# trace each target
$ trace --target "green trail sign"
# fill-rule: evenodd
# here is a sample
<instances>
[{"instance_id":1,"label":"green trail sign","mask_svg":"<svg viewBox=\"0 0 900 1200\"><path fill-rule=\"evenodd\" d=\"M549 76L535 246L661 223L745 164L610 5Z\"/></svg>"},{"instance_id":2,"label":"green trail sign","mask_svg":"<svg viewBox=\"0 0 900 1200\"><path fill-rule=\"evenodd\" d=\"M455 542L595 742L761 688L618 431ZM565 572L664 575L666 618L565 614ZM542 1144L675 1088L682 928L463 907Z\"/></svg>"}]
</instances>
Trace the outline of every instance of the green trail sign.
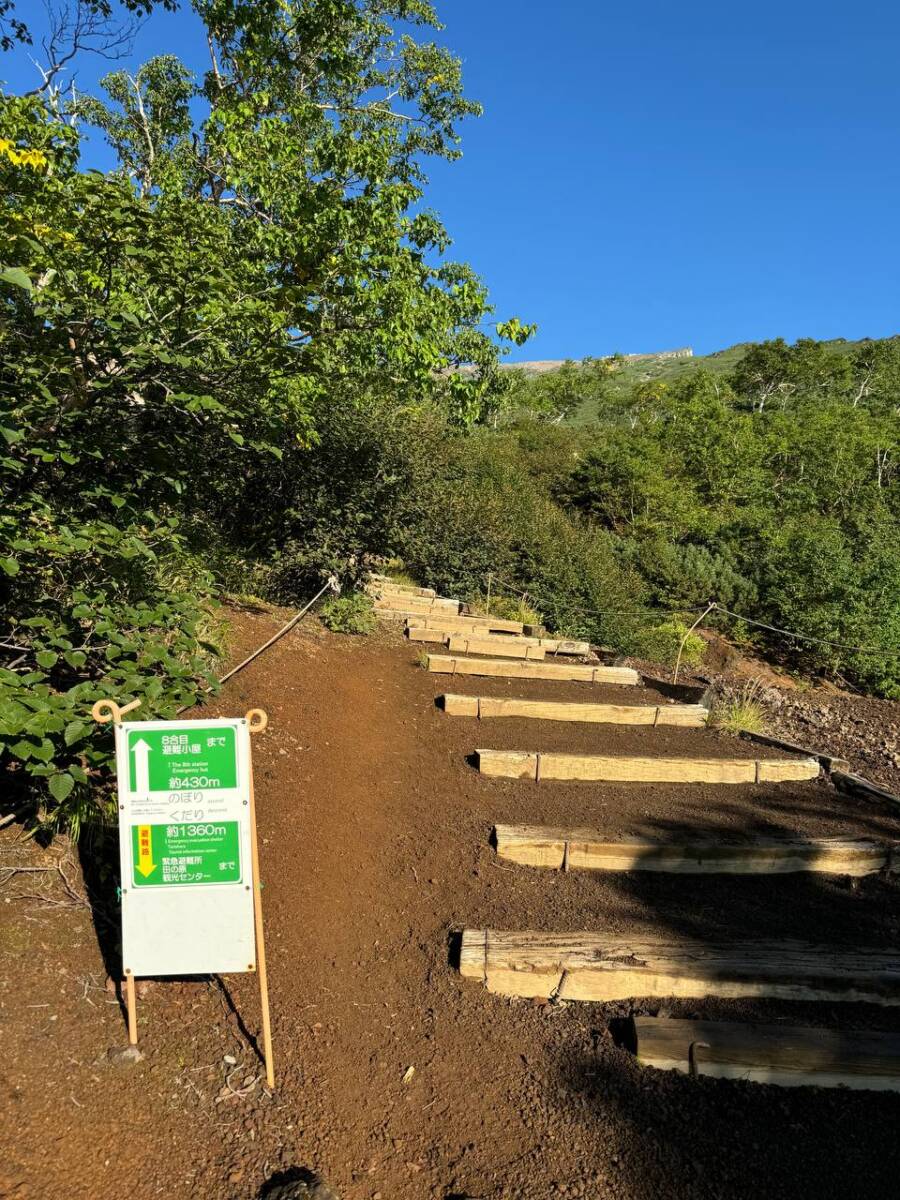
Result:
<instances>
[{"instance_id":1,"label":"green trail sign","mask_svg":"<svg viewBox=\"0 0 900 1200\"><path fill-rule=\"evenodd\" d=\"M243 719L129 722L116 726L116 743L122 892L123 962L126 972L138 976L222 973L255 969L252 859L250 845L250 747L247 720Z\"/></svg>"},{"instance_id":2,"label":"green trail sign","mask_svg":"<svg viewBox=\"0 0 900 1200\"><path fill-rule=\"evenodd\" d=\"M180 886L202 883L222 883L239 882L241 877L241 861L238 822L196 822L171 825L132 825L134 875L133 882L135 886L175 885Z\"/></svg>"},{"instance_id":3,"label":"green trail sign","mask_svg":"<svg viewBox=\"0 0 900 1200\"><path fill-rule=\"evenodd\" d=\"M199 724L187 731L183 727L196 724L184 722L180 728L172 726L148 731L139 727L129 732L128 743L130 789L135 793L164 792L182 789L218 790L237 787L237 755L234 729Z\"/></svg>"}]
</instances>

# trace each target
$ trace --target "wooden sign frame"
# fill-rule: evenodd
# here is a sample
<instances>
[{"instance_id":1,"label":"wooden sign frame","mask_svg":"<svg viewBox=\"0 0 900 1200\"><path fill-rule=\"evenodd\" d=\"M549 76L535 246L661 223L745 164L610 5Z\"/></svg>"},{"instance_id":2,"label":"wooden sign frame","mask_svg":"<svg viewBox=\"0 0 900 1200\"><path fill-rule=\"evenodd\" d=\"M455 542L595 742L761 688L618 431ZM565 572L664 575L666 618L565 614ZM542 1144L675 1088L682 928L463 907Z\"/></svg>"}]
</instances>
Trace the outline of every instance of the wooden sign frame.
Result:
<instances>
[{"instance_id":1,"label":"wooden sign frame","mask_svg":"<svg viewBox=\"0 0 900 1200\"><path fill-rule=\"evenodd\" d=\"M262 1025L263 1047L267 1085L271 1090L275 1085L274 1066L262 906L252 753L248 757L249 795L249 822L256 971L259 978ZM140 706L140 700L135 700L122 707L111 700L100 700L92 707L92 714L97 723L121 725L123 716ZM130 969L125 969L123 981L126 1003L129 1044L136 1048L138 1041L135 975ZM268 724L267 714L262 709L252 709L246 715L247 728L250 735L262 732ZM123 832L120 826L120 839Z\"/></svg>"}]
</instances>

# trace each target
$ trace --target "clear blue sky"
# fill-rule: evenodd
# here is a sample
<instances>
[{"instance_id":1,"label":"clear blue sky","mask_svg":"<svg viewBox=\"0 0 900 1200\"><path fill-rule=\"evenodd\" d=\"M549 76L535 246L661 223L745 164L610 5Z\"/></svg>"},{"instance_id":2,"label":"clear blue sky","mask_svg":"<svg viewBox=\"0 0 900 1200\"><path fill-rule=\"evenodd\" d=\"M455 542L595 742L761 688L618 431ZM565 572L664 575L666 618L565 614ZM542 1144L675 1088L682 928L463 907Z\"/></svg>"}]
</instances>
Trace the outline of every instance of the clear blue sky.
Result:
<instances>
[{"instance_id":1,"label":"clear blue sky","mask_svg":"<svg viewBox=\"0 0 900 1200\"><path fill-rule=\"evenodd\" d=\"M463 125L464 157L457 165L436 165L428 202L442 214L454 239L454 256L470 262L487 280L500 318L515 314L539 324L539 335L514 358L557 358L693 346L698 353L765 337L883 336L900 331L897 295L900 276L900 6L884 1L847 4L760 0L753 4L578 0L436 0L447 29L439 36L464 59L467 92L485 105L485 116ZM132 58L173 51L202 71L206 52L192 13L155 14L142 28ZM0 75L19 86L31 69L21 52L0 62ZM84 62L78 79L86 88L109 64ZM37 0L20 0L20 11L38 9Z\"/></svg>"}]
</instances>

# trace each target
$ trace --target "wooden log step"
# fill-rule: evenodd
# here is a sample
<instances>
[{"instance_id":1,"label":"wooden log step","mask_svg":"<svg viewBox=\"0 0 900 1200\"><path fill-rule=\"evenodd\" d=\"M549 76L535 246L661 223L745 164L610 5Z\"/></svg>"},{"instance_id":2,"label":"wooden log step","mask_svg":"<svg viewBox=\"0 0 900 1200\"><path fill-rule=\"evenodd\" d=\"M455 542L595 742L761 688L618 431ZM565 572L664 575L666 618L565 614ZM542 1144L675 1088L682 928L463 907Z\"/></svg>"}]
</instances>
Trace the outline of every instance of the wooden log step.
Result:
<instances>
[{"instance_id":1,"label":"wooden log step","mask_svg":"<svg viewBox=\"0 0 900 1200\"><path fill-rule=\"evenodd\" d=\"M830 773L834 771L849 770L849 764L848 760L802 746L794 742L771 735L747 730L742 730L739 735L742 739L795 753L817 758L824 770Z\"/></svg>"},{"instance_id":2,"label":"wooden log step","mask_svg":"<svg viewBox=\"0 0 900 1200\"><path fill-rule=\"evenodd\" d=\"M710 713L706 707L698 704L682 705L673 704L656 706L595 704L578 702L555 702L510 698L497 698L447 694L442 698L444 709L449 715L485 717L519 717L545 720L636 725L702 727L706 722Z\"/></svg>"},{"instance_id":3,"label":"wooden log step","mask_svg":"<svg viewBox=\"0 0 900 1200\"><path fill-rule=\"evenodd\" d=\"M590 643L574 639L560 638L541 638L537 641L549 653L560 655L585 656L591 653Z\"/></svg>"},{"instance_id":4,"label":"wooden log step","mask_svg":"<svg viewBox=\"0 0 900 1200\"><path fill-rule=\"evenodd\" d=\"M462 634L448 635L447 647L451 654L470 654L485 655L494 654L502 657L523 659L530 661L543 661L547 653L541 646L529 644L516 637L504 638L485 638Z\"/></svg>"},{"instance_id":5,"label":"wooden log step","mask_svg":"<svg viewBox=\"0 0 900 1200\"><path fill-rule=\"evenodd\" d=\"M893 1033L841 1030L664 1018L637 1017L633 1019L633 1047L641 1065L693 1074L786 1086L841 1086L858 1089L900 1091L900 1035Z\"/></svg>"},{"instance_id":6,"label":"wooden log step","mask_svg":"<svg viewBox=\"0 0 900 1200\"><path fill-rule=\"evenodd\" d=\"M441 673L530 679L578 681L589 683L611 683L635 686L639 681L638 673L631 668L562 663L516 662L481 659L469 659L452 656L428 655L427 666L428 671Z\"/></svg>"},{"instance_id":7,"label":"wooden log step","mask_svg":"<svg viewBox=\"0 0 900 1200\"><path fill-rule=\"evenodd\" d=\"M416 642L434 643L447 645L452 635L449 631L429 628L421 628L407 624L405 631L406 636L409 641Z\"/></svg>"},{"instance_id":8,"label":"wooden log step","mask_svg":"<svg viewBox=\"0 0 900 1200\"><path fill-rule=\"evenodd\" d=\"M855 774L838 770L834 770L831 775L831 782L841 791L868 801L874 800L881 801L890 806L900 805L900 795L895 794Z\"/></svg>"},{"instance_id":9,"label":"wooden log step","mask_svg":"<svg viewBox=\"0 0 900 1200\"><path fill-rule=\"evenodd\" d=\"M520 864L555 869L585 869L609 871L641 871L692 874L781 874L803 872L863 876L900 867L899 844L861 838L781 839L755 838L751 843L708 836L682 836L675 844L633 836L614 841L591 829L514 825L496 825L495 834L498 857Z\"/></svg>"},{"instance_id":10,"label":"wooden log step","mask_svg":"<svg viewBox=\"0 0 900 1200\"><path fill-rule=\"evenodd\" d=\"M365 584L365 590L370 594L376 596L383 596L387 595L414 598L437 598L435 589L397 583L389 579L383 578L372 578Z\"/></svg>"},{"instance_id":11,"label":"wooden log step","mask_svg":"<svg viewBox=\"0 0 900 1200\"><path fill-rule=\"evenodd\" d=\"M459 615L437 613L430 615L411 615L407 622L408 628L434 629L445 633L462 632L478 633L483 632L522 635L524 626L522 622L487 616L479 616L467 614Z\"/></svg>"},{"instance_id":12,"label":"wooden log step","mask_svg":"<svg viewBox=\"0 0 900 1200\"><path fill-rule=\"evenodd\" d=\"M652 783L710 783L737 784L807 780L818 777L821 767L816 759L780 759L758 760L669 758L586 755L558 753L475 749L480 773L489 776L539 781L546 780L624 781Z\"/></svg>"},{"instance_id":13,"label":"wooden log step","mask_svg":"<svg viewBox=\"0 0 900 1200\"><path fill-rule=\"evenodd\" d=\"M455 615L459 613L460 601L454 599L439 597L434 598L405 596L401 595L387 594L374 600L375 611L401 612L405 615L413 614L430 615L440 615L444 614Z\"/></svg>"},{"instance_id":14,"label":"wooden log step","mask_svg":"<svg viewBox=\"0 0 900 1200\"><path fill-rule=\"evenodd\" d=\"M678 942L673 940L615 936L588 932L567 933L513 932L475 929L463 931L460 959L461 975L482 980L490 991L501 995L606 1002L626 999L675 997L770 998L804 1001L861 1002L895 1006L900 1003L900 952L871 949L841 949L799 942L759 943Z\"/></svg>"},{"instance_id":15,"label":"wooden log step","mask_svg":"<svg viewBox=\"0 0 900 1200\"><path fill-rule=\"evenodd\" d=\"M484 643L487 648L476 653L488 653L507 654L510 647L529 647L542 650L549 654L585 656L591 653L590 643L568 639L543 638L491 633L486 629L475 627L468 630L458 630L443 626L438 621L429 621L426 627L413 626L407 628L408 639L415 641L430 641L447 645L453 650L452 639L476 638ZM521 657L537 657L525 655Z\"/></svg>"}]
</instances>

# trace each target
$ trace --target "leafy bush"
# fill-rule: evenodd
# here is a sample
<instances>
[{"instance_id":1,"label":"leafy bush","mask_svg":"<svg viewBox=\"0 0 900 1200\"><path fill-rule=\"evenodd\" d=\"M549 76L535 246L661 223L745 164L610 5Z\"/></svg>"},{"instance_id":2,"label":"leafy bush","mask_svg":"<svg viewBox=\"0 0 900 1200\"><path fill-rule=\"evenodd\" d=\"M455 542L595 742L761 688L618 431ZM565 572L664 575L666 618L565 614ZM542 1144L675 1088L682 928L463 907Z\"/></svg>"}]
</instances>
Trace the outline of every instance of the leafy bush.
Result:
<instances>
[{"instance_id":1,"label":"leafy bush","mask_svg":"<svg viewBox=\"0 0 900 1200\"><path fill-rule=\"evenodd\" d=\"M534 608L528 605L525 595L518 597L492 592L489 602L487 595L477 594L469 598L469 603L476 613L485 613L506 620L519 621L526 624L539 625L543 623L543 615Z\"/></svg>"},{"instance_id":2,"label":"leafy bush","mask_svg":"<svg viewBox=\"0 0 900 1200\"><path fill-rule=\"evenodd\" d=\"M129 76L118 70L104 79L105 99L80 95L67 112L54 87L0 99L0 545L0 609L4 627L0 681L0 763L38 819L77 826L105 811L111 738L90 722L89 705L98 697L142 698L141 716L166 716L197 698L208 677L206 593L221 588L295 601L335 569L350 582L365 570L365 559L389 551L397 505L420 461L403 432L433 404L436 424L464 429L504 391L495 341L481 330L487 292L471 270L442 256L448 239L437 217L419 206L427 156L457 157L457 123L478 109L462 95L459 65L448 50L393 27L407 8L368 0L342 5L340 22L301 0L250 6L224 1L197 6L217 58L216 87L198 81L173 55L156 58ZM81 129L99 127L117 157L118 169L106 174L79 168ZM498 335L520 343L529 332L515 319L497 325ZM334 621L365 623L365 613L336 610ZM472 377L447 371L460 360L478 364ZM427 6L415 5L415 25L433 22ZM401 96L404 120L390 105Z\"/></svg>"},{"instance_id":3,"label":"leafy bush","mask_svg":"<svg viewBox=\"0 0 900 1200\"><path fill-rule=\"evenodd\" d=\"M532 476L522 456L516 432L485 433L473 437L443 439L429 446L430 473L415 472L411 493L398 510L398 538L403 559L416 573L443 592L472 600L485 595L489 573L504 586L527 594L529 607L541 613L550 626L592 641L624 646L634 631L629 614L640 606L644 594L636 573L618 564L611 538L575 515L566 514L548 494L545 478Z\"/></svg>"},{"instance_id":4,"label":"leafy bush","mask_svg":"<svg viewBox=\"0 0 900 1200\"><path fill-rule=\"evenodd\" d=\"M633 640L633 654L669 666L674 666L681 650L680 661L683 666L697 667L702 661L707 647L705 640L695 632L689 632L690 627L682 621L674 617L652 627L639 632Z\"/></svg>"},{"instance_id":5,"label":"leafy bush","mask_svg":"<svg viewBox=\"0 0 900 1200\"><path fill-rule=\"evenodd\" d=\"M320 616L326 627L333 632L357 635L368 635L376 629L377 622L372 601L368 596L362 593L351 594L333 597L326 601L320 610Z\"/></svg>"},{"instance_id":6,"label":"leafy bush","mask_svg":"<svg viewBox=\"0 0 900 1200\"><path fill-rule=\"evenodd\" d=\"M743 349L730 376L693 366L670 380L611 386L598 401L594 427L584 429L565 460L564 441L553 438L555 457L543 456L544 488L566 511L581 515L593 528L611 538L619 564L645 581L647 602L667 608L698 608L712 600L745 617L803 635L795 637L747 623L759 648L773 649L803 668L850 679L890 697L900 693L900 429L896 417L900 385L900 339L837 345L802 340L792 347L780 341ZM522 410L535 409L547 385L519 378L514 395ZM715 619L735 633L742 623L720 613ZM588 381L568 372L570 391ZM527 462L530 435L519 440Z\"/></svg>"},{"instance_id":7,"label":"leafy bush","mask_svg":"<svg viewBox=\"0 0 900 1200\"><path fill-rule=\"evenodd\" d=\"M681 608L701 609L713 598L728 608L756 612L758 605L758 587L737 566L736 557L730 544L720 545L714 550L704 544L670 542L657 537L641 540L630 538L616 538L616 550L621 562L628 565L647 581L651 602L669 610Z\"/></svg>"},{"instance_id":8,"label":"leafy bush","mask_svg":"<svg viewBox=\"0 0 900 1200\"><path fill-rule=\"evenodd\" d=\"M7 597L7 612L12 612L7 647L14 647L10 668L0 669L0 755L4 756L12 785L11 804L29 808L34 818L50 826L67 825L76 837L82 823L113 814L108 786L113 765L112 738L94 724L89 712L96 699L107 698L123 702L140 697L142 717L172 717L180 706L195 703L204 688L215 686L210 663L218 648L201 640L208 616L196 593L172 592L160 578L159 568L148 545L136 563L128 535L93 528L48 532L39 553L19 547L18 553L30 563L21 587ZM57 586L54 593L38 593L45 567L69 568L74 555L79 563L71 588Z\"/></svg>"}]
</instances>

